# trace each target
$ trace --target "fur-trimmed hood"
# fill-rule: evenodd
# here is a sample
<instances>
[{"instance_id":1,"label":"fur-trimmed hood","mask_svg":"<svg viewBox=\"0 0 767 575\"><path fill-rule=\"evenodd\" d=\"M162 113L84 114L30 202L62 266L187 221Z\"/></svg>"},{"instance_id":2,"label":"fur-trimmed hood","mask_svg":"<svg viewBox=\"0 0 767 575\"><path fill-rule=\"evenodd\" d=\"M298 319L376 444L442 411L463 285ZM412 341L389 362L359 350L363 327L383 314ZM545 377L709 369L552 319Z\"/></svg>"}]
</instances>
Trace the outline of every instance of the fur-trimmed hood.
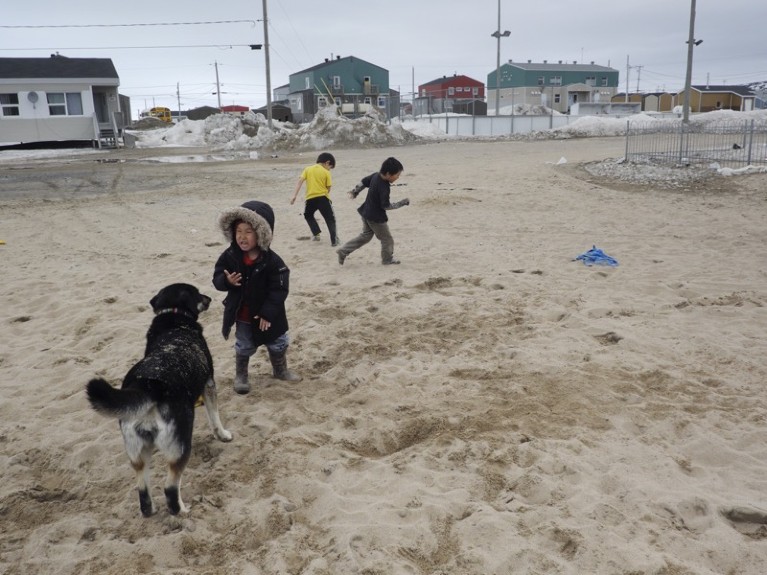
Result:
<instances>
[{"instance_id":1,"label":"fur-trimmed hood","mask_svg":"<svg viewBox=\"0 0 767 575\"><path fill-rule=\"evenodd\" d=\"M271 207L264 202L254 200L246 202L242 206L224 211L219 218L219 225L224 236L230 243L234 241L233 232L233 226L236 221L243 221L248 223L255 229L258 245L261 250L268 251L272 242L274 223L274 213Z\"/></svg>"}]
</instances>

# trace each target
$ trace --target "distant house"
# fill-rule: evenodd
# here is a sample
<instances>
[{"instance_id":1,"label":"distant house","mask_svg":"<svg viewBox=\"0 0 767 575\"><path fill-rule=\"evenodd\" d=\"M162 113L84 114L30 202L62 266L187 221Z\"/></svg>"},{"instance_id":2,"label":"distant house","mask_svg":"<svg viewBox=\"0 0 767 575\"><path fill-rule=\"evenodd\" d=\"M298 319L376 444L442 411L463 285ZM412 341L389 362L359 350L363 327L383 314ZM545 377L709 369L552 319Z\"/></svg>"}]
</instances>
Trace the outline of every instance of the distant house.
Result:
<instances>
[{"instance_id":1,"label":"distant house","mask_svg":"<svg viewBox=\"0 0 767 575\"><path fill-rule=\"evenodd\" d=\"M573 104L580 102L610 102L617 89L619 78L619 70L595 64L562 63L550 63L545 60L541 63L517 63L510 61L500 66L500 75L494 69L487 77L487 109L494 110L496 106L496 92L499 97L499 107L522 105L543 105L565 114Z\"/></svg>"},{"instance_id":2,"label":"distant house","mask_svg":"<svg viewBox=\"0 0 767 575\"><path fill-rule=\"evenodd\" d=\"M690 92L690 112L707 112L717 110L751 111L756 108L757 96L748 85L693 85ZM675 105L680 106L684 103L686 90L682 90L675 96Z\"/></svg>"},{"instance_id":3,"label":"distant house","mask_svg":"<svg viewBox=\"0 0 767 575\"><path fill-rule=\"evenodd\" d=\"M290 107L284 104L276 103L271 104L272 119L282 122L291 122L293 121ZM262 114L266 118L268 114L267 106L252 110L253 112Z\"/></svg>"},{"instance_id":4,"label":"distant house","mask_svg":"<svg viewBox=\"0 0 767 575\"><path fill-rule=\"evenodd\" d=\"M485 93L485 87L483 83L467 76L454 74L452 77L444 76L426 83L419 86L417 96L415 100L415 114L435 114L447 112L468 113L472 112L486 114L486 107L484 103Z\"/></svg>"},{"instance_id":5,"label":"distant house","mask_svg":"<svg viewBox=\"0 0 767 575\"><path fill-rule=\"evenodd\" d=\"M641 92L637 92L631 93L619 92L612 96L610 101L616 103L637 103L642 104L645 95Z\"/></svg>"},{"instance_id":6,"label":"distant house","mask_svg":"<svg viewBox=\"0 0 767 575\"><path fill-rule=\"evenodd\" d=\"M226 106L222 106L220 109L222 113L226 113L232 115L243 116L246 112L250 111L250 107L239 105L228 105Z\"/></svg>"},{"instance_id":7,"label":"distant house","mask_svg":"<svg viewBox=\"0 0 767 575\"><path fill-rule=\"evenodd\" d=\"M636 108L636 113L647 112L670 112L674 110L675 95L667 92L630 92L627 97L626 92L618 92L609 101L617 106L625 106L626 111L633 109L627 104L640 104Z\"/></svg>"},{"instance_id":8,"label":"distant house","mask_svg":"<svg viewBox=\"0 0 767 575\"><path fill-rule=\"evenodd\" d=\"M188 110L185 114L186 118L190 120L203 120L208 117L222 112L218 108L209 106L202 106L192 109Z\"/></svg>"},{"instance_id":9,"label":"distant house","mask_svg":"<svg viewBox=\"0 0 767 575\"><path fill-rule=\"evenodd\" d=\"M119 78L111 59L93 58L70 58L55 54L47 58L0 58L0 146L41 142L90 141L95 145L115 145L122 128L130 122L130 100L118 94Z\"/></svg>"},{"instance_id":10,"label":"distant house","mask_svg":"<svg viewBox=\"0 0 767 575\"><path fill-rule=\"evenodd\" d=\"M287 103L288 101L290 90L290 84L285 84L280 86L273 89L272 102L275 103Z\"/></svg>"},{"instance_id":11,"label":"distant house","mask_svg":"<svg viewBox=\"0 0 767 575\"><path fill-rule=\"evenodd\" d=\"M352 116L363 114L372 108L388 116L398 113L398 100L393 109L389 85L389 75L388 70L353 56L343 57L338 56L334 59L327 59L322 63L290 75L288 100L294 122L309 122L319 109L329 104L336 104L344 114Z\"/></svg>"},{"instance_id":12,"label":"distant house","mask_svg":"<svg viewBox=\"0 0 767 575\"><path fill-rule=\"evenodd\" d=\"M643 94L642 103L642 110L650 112L669 112L673 111L674 105L674 95L667 92L651 92Z\"/></svg>"},{"instance_id":13,"label":"distant house","mask_svg":"<svg viewBox=\"0 0 767 575\"><path fill-rule=\"evenodd\" d=\"M611 102L616 104L631 103L637 103L641 104L640 111L653 112L672 112L675 104L676 97L674 94L666 92L655 92L645 93L639 92L629 93L627 97L625 92L618 92L611 98Z\"/></svg>"}]
</instances>

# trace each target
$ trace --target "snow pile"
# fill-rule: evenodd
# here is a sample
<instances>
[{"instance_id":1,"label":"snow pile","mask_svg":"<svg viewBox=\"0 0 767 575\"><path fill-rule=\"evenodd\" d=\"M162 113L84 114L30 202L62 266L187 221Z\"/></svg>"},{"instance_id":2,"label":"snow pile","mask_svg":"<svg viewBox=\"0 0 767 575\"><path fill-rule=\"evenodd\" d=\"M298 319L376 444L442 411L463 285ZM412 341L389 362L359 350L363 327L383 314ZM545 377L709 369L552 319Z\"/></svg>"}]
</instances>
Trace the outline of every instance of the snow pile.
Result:
<instances>
[{"instance_id":1,"label":"snow pile","mask_svg":"<svg viewBox=\"0 0 767 575\"><path fill-rule=\"evenodd\" d=\"M381 147L396 146L415 141L419 138L398 125L384 123L379 114L372 110L361 117L353 119L340 115L334 106L322 108L310 122L295 130L280 132L275 138L274 145L275 149L311 149L318 150L333 147Z\"/></svg>"},{"instance_id":2,"label":"snow pile","mask_svg":"<svg viewBox=\"0 0 767 575\"><path fill-rule=\"evenodd\" d=\"M218 151L234 151L267 148L274 150L319 150L334 147L384 147L401 145L418 140L418 136L407 130L399 123L385 124L377 113L370 112L359 118L351 119L339 114L336 107L326 107L319 111L310 123L297 126L293 124L273 120L271 130L264 115L249 112L242 116L215 114L201 121L185 120L173 126L152 130L138 130L130 132L137 138L136 148L147 148L169 146L209 146Z\"/></svg>"},{"instance_id":3,"label":"snow pile","mask_svg":"<svg viewBox=\"0 0 767 575\"><path fill-rule=\"evenodd\" d=\"M424 139L443 139L448 137L437 123L432 123L423 117L416 121L410 115L403 119L395 118L389 123L384 122L376 112L372 111L361 117L352 119L339 114L337 108L331 106L321 109L310 123L298 125L273 120L271 130L263 114L249 112L243 116L216 114L200 121L185 120L175 125L154 129L129 131L137 138L136 147L141 148L172 146L208 146L217 151L234 151L267 149L276 150L319 150L334 147L380 147L397 146ZM680 121L643 113L620 118L597 116L583 116L564 127L514 137L518 139L542 139L624 136L627 124L640 123L644 126ZM728 110L691 115L690 124L740 120L766 121L767 111L739 112ZM516 115L536 115L559 114L545 107L517 105L514 109Z\"/></svg>"},{"instance_id":4,"label":"snow pile","mask_svg":"<svg viewBox=\"0 0 767 575\"><path fill-rule=\"evenodd\" d=\"M669 120L660 119L648 114L638 114L621 118L609 118L594 116L585 116L581 117L564 127L552 130L552 133L556 135L565 135L569 137L622 136L626 134L627 123L640 123L643 125L668 122Z\"/></svg>"},{"instance_id":5,"label":"snow pile","mask_svg":"<svg viewBox=\"0 0 767 575\"><path fill-rule=\"evenodd\" d=\"M433 139L444 138L448 137L445 132L441 129L437 123L423 120L418 121L414 120L412 116L408 116L401 120L396 118L391 121L393 126L399 125L404 130L420 138Z\"/></svg>"}]
</instances>

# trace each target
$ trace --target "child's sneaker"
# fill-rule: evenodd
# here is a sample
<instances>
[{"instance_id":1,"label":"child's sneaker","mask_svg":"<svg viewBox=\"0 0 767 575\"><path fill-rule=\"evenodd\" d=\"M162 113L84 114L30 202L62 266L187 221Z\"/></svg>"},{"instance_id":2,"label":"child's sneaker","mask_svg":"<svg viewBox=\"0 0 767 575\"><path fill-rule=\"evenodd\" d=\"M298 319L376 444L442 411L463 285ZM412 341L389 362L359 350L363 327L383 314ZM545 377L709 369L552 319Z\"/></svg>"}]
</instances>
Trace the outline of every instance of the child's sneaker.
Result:
<instances>
[{"instance_id":1,"label":"child's sneaker","mask_svg":"<svg viewBox=\"0 0 767 575\"><path fill-rule=\"evenodd\" d=\"M401 263L400 260L395 259L391 259L391 260L383 262L383 265L396 265Z\"/></svg>"},{"instance_id":2,"label":"child's sneaker","mask_svg":"<svg viewBox=\"0 0 767 575\"><path fill-rule=\"evenodd\" d=\"M320 241L320 234L316 234L318 235L314 235L312 239L314 241Z\"/></svg>"},{"instance_id":3,"label":"child's sneaker","mask_svg":"<svg viewBox=\"0 0 767 575\"><path fill-rule=\"evenodd\" d=\"M339 265L343 265L346 257L346 254L345 254L339 250L336 251L338 258Z\"/></svg>"}]
</instances>

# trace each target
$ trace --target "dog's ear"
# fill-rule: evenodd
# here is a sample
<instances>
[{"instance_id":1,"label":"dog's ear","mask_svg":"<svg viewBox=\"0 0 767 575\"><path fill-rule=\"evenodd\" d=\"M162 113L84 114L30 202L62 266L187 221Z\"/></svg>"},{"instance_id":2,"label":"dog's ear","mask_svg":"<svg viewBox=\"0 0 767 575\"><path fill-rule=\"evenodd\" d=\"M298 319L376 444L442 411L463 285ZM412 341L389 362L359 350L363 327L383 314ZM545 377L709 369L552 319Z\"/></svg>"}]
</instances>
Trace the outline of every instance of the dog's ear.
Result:
<instances>
[{"instance_id":1,"label":"dog's ear","mask_svg":"<svg viewBox=\"0 0 767 575\"><path fill-rule=\"evenodd\" d=\"M166 286L159 290L158 292L149 302L154 312L156 312L161 309L165 307L173 307L173 305L168 306L168 296L172 297L172 286Z\"/></svg>"}]
</instances>

